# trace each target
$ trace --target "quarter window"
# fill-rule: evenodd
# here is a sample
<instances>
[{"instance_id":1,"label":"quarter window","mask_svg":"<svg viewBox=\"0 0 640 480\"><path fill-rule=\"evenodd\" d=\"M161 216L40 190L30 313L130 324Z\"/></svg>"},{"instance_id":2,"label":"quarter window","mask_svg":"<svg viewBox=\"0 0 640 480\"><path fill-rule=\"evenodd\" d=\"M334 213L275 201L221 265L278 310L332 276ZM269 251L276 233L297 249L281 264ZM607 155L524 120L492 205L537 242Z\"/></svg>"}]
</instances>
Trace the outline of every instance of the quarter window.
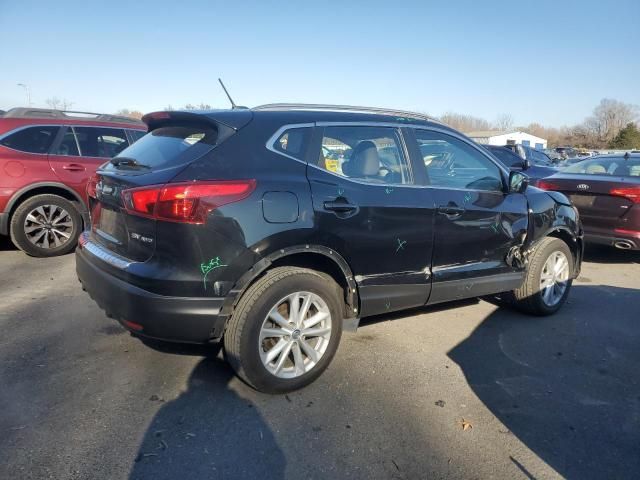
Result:
<instances>
[{"instance_id":1,"label":"quarter window","mask_svg":"<svg viewBox=\"0 0 640 480\"><path fill-rule=\"evenodd\" d=\"M128 131L133 144L134 143L145 135L147 132L139 130L132 130L128 130Z\"/></svg>"},{"instance_id":2,"label":"quarter window","mask_svg":"<svg viewBox=\"0 0 640 480\"><path fill-rule=\"evenodd\" d=\"M427 174L431 185L448 188L496 191L502 191L503 187L501 172L497 165L475 148L464 142L446 134L423 130L416 130L415 134Z\"/></svg>"},{"instance_id":3,"label":"quarter window","mask_svg":"<svg viewBox=\"0 0 640 480\"><path fill-rule=\"evenodd\" d=\"M394 128L359 126L336 126L325 128L322 143L322 147L318 162L318 167L344 177L376 184L408 184L412 183L409 165L401 147L401 143L398 131Z\"/></svg>"},{"instance_id":4,"label":"quarter window","mask_svg":"<svg viewBox=\"0 0 640 480\"><path fill-rule=\"evenodd\" d=\"M282 153L300 160L304 160L304 158L311 134L311 127L300 127L298 128L291 128L282 133L275 142L273 146L275 150Z\"/></svg>"},{"instance_id":5,"label":"quarter window","mask_svg":"<svg viewBox=\"0 0 640 480\"><path fill-rule=\"evenodd\" d=\"M57 126L35 126L22 129L14 133L9 135L0 141L0 145L16 150L29 153L47 154L59 129Z\"/></svg>"},{"instance_id":6,"label":"quarter window","mask_svg":"<svg viewBox=\"0 0 640 480\"><path fill-rule=\"evenodd\" d=\"M124 129L120 129L99 127L73 127L80 147L81 155L83 156L109 158L113 157L117 155L128 146L128 143Z\"/></svg>"}]
</instances>

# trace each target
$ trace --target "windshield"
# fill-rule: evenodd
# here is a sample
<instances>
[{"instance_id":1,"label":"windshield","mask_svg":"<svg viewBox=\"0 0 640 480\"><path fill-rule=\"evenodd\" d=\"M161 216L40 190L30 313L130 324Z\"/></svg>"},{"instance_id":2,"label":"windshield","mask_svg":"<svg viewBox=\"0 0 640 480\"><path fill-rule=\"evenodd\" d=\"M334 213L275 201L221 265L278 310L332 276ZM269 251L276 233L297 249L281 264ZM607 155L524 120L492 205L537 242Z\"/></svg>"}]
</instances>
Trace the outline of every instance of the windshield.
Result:
<instances>
[{"instance_id":1,"label":"windshield","mask_svg":"<svg viewBox=\"0 0 640 480\"><path fill-rule=\"evenodd\" d=\"M185 126L169 126L157 128L149 133L114 157L108 168L117 168L121 166L137 166L155 170L168 167L173 167L190 162L207 152L214 146L217 138L217 131L210 126L189 125Z\"/></svg>"},{"instance_id":2,"label":"windshield","mask_svg":"<svg viewBox=\"0 0 640 480\"><path fill-rule=\"evenodd\" d=\"M582 161L574 164L566 168L563 172L570 173L574 173L594 175L602 175L623 176L640 177L640 158L626 159L623 157L595 157L597 158Z\"/></svg>"}]
</instances>

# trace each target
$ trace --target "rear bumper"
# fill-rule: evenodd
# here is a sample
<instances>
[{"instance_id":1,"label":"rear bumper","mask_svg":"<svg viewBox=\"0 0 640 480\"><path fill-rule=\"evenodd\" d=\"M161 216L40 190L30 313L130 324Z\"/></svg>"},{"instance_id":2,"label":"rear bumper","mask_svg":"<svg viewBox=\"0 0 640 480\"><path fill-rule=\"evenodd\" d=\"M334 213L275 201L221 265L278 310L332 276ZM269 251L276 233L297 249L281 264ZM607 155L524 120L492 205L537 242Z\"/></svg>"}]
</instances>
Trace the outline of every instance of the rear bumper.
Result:
<instances>
[{"instance_id":1,"label":"rear bumper","mask_svg":"<svg viewBox=\"0 0 640 480\"><path fill-rule=\"evenodd\" d=\"M117 278L101 268L102 260L87 250L81 241L76 251L76 271L83 288L108 316L114 318L134 334L169 341L195 343L205 343L211 340L214 327L220 319L218 315L225 298L176 297L164 296L149 292ZM140 325L141 329L134 325Z\"/></svg>"},{"instance_id":2,"label":"rear bumper","mask_svg":"<svg viewBox=\"0 0 640 480\"><path fill-rule=\"evenodd\" d=\"M611 234L593 233L585 233L585 242L593 244L605 245L628 250L640 250L640 237L633 235L623 234L616 232L611 232Z\"/></svg>"},{"instance_id":3,"label":"rear bumper","mask_svg":"<svg viewBox=\"0 0 640 480\"><path fill-rule=\"evenodd\" d=\"M9 213L0 213L0 235L8 235L9 233Z\"/></svg>"}]
</instances>

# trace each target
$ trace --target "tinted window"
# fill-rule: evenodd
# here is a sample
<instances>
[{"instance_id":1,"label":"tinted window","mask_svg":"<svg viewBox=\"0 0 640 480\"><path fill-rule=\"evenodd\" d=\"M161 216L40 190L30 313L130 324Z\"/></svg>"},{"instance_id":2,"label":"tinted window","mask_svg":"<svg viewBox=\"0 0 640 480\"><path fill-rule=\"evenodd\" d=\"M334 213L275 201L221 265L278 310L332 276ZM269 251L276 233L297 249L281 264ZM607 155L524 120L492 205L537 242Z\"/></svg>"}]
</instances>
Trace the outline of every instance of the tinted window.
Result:
<instances>
[{"instance_id":1,"label":"tinted window","mask_svg":"<svg viewBox=\"0 0 640 480\"><path fill-rule=\"evenodd\" d=\"M99 127L73 127L80 147L80 151L82 156L109 158L114 157L128 146L128 142L125 133L124 129L107 128Z\"/></svg>"},{"instance_id":2,"label":"tinted window","mask_svg":"<svg viewBox=\"0 0 640 480\"><path fill-rule=\"evenodd\" d=\"M549 157L543 153L536 150L532 150L531 153L531 158L534 163L538 165L548 166L551 163Z\"/></svg>"},{"instance_id":3,"label":"tinted window","mask_svg":"<svg viewBox=\"0 0 640 480\"><path fill-rule=\"evenodd\" d=\"M319 167L345 177L373 183L388 184L411 184L411 176L407 160L400 147L401 144L397 129L376 127L344 127L338 126L325 128L322 143L322 148L318 164Z\"/></svg>"},{"instance_id":4,"label":"tinted window","mask_svg":"<svg viewBox=\"0 0 640 480\"><path fill-rule=\"evenodd\" d=\"M574 164L563 170L567 173L575 173L595 175L629 176L636 177L640 176L640 158L632 158L625 160L625 157L610 157L606 158L597 158L590 160L585 160Z\"/></svg>"},{"instance_id":5,"label":"tinted window","mask_svg":"<svg viewBox=\"0 0 640 480\"><path fill-rule=\"evenodd\" d=\"M212 149L215 144L218 132L210 126L189 126L168 126L158 128L147 134L115 157L133 159L139 164L154 169L177 166L190 162ZM112 164L108 164L107 169L115 168Z\"/></svg>"},{"instance_id":6,"label":"tinted window","mask_svg":"<svg viewBox=\"0 0 640 480\"><path fill-rule=\"evenodd\" d=\"M3 139L0 143L4 146L17 150L30 153L46 154L51 146L59 129L57 126L35 126L23 129L9 135Z\"/></svg>"},{"instance_id":7,"label":"tinted window","mask_svg":"<svg viewBox=\"0 0 640 480\"><path fill-rule=\"evenodd\" d=\"M278 151L304 161L304 157L311 134L311 128L307 127L302 127L300 128L292 128L285 131L276 141L273 146Z\"/></svg>"},{"instance_id":8,"label":"tinted window","mask_svg":"<svg viewBox=\"0 0 640 480\"><path fill-rule=\"evenodd\" d=\"M70 126L66 131L61 142L56 149L52 153L57 155L74 156L79 156L79 153L75 135L72 128Z\"/></svg>"},{"instance_id":9,"label":"tinted window","mask_svg":"<svg viewBox=\"0 0 640 480\"><path fill-rule=\"evenodd\" d=\"M523 163L523 159L514 153L510 150L505 148L490 148L491 153L493 153L502 163L508 167L513 167L515 166L522 167Z\"/></svg>"},{"instance_id":10,"label":"tinted window","mask_svg":"<svg viewBox=\"0 0 640 480\"><path fill-rule=\"evenodd\" d=\"M488 158L475 148L465 142L444 134L422 130L416 130L416 136L423 160L431 185L450 188L498 191L503 190L502 176L499 168Z\"/></svg>"},{"instance_id":11,"label":"tinted window","mask_svg":"<svg viewBox=\"0 0 640 480\"><path fill-rule=\"evenodd\" d=\"M145 131L137 130L128 130L132 142L136 142L137 141L145 135L146 133Z\"/></svg>"}]
</instances>

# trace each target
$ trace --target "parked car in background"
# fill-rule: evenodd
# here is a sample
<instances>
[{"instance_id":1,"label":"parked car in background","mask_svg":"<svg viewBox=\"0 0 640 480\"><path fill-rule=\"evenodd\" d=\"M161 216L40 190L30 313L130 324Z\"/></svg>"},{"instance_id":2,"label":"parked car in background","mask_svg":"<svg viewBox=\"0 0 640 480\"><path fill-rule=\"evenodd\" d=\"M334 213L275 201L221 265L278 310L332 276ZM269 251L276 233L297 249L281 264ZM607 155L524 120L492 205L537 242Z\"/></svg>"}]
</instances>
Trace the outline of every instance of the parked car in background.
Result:
<instances>
[{"instance_id":1,"label":"parked car in background","mask_svg":"<svg viewBox=\"0 0 640 480\"><path fill-rule=\"evenodd\" d=\"M511 145L504 145L504 147L512 150L516 154L525 159L529 160L531 164L536 165L549 167L553 167L555 163L547 154L540 150L528 146L517 144Z\"/></svg>"},{"instance_id":2,"label":"parked car in background","mask_svg":"<svg viewBox=\"0 0 640 480\"><path fill-rule=\"evenodd\" d=\"M610 245L620 249L640 250L640 154L627 154L623 155L602 155L573 164L556 174L537 183L541 189L564 192L579 210L587 242Z\"/></svg>"},{"instance_id":3,"label":"parked car in background","mask_svg":"<svg viewBox=\"0 0 640 480\"><path fill-rule=\"evenodd\" d=\"M514 171L522 171L530 178L530 182L535 185L535 182L540 179L553 175L559 171L555 168L544 164L540 165L527 159L524 159L507 146L501 146L483 145L487 149L499 159L505 166Z\"/></svg>"},{"instance_id":4,"label":"parked car in background","mask_svg":"<svg viewBox=\"0 0 640 480\"><path fill-rule=\"evenodd\" d=\"M557 153L564 159L570 158L574 158L578 156L578 154L577 150L572 147L564 146L566 147L557 147L553 150Z\"/></svg>"},{"instance_id":5,"label":"parked car in background","mask_svg":"<svg viewBox=\"0 0 640 480\"><path fill-rule=\"evenodd\" d=\"M77 238L88 219L86 188L88 179L105 160L117 155L146 133L146 127L142 122L125 117L111 115L29 108L14 108L0 116L0 235L9 235L16 246L30 255L42 257L60 255L72 251L75 247Z\"/></svg>"},{"instance_id":6,"label":"parked car in background","mask_svg":"<svg viewBox=\"0 0 640 480\"><path fill-rule=\"evenodd\" d=\"M151 132L102 166L89 187L92 225L80 238L75 267L84 288L105 311L136 335L197 344L222 340L229 363L248 384L265 392L286 392L308 385L328 366L338 346L343 327L355 328L362 317L447 301L489 295L532 315L550 315L562 306L581 267L582 241L577 212L564 195L527 187L527 176L507 169L485 149L458 132L420 114L390 110L312 105L271 105L254 108L199 112L154 112L143 117ZM345 152L345 161L337 172L322 151L327 144Z\"/></svg>"}]
</instances>

